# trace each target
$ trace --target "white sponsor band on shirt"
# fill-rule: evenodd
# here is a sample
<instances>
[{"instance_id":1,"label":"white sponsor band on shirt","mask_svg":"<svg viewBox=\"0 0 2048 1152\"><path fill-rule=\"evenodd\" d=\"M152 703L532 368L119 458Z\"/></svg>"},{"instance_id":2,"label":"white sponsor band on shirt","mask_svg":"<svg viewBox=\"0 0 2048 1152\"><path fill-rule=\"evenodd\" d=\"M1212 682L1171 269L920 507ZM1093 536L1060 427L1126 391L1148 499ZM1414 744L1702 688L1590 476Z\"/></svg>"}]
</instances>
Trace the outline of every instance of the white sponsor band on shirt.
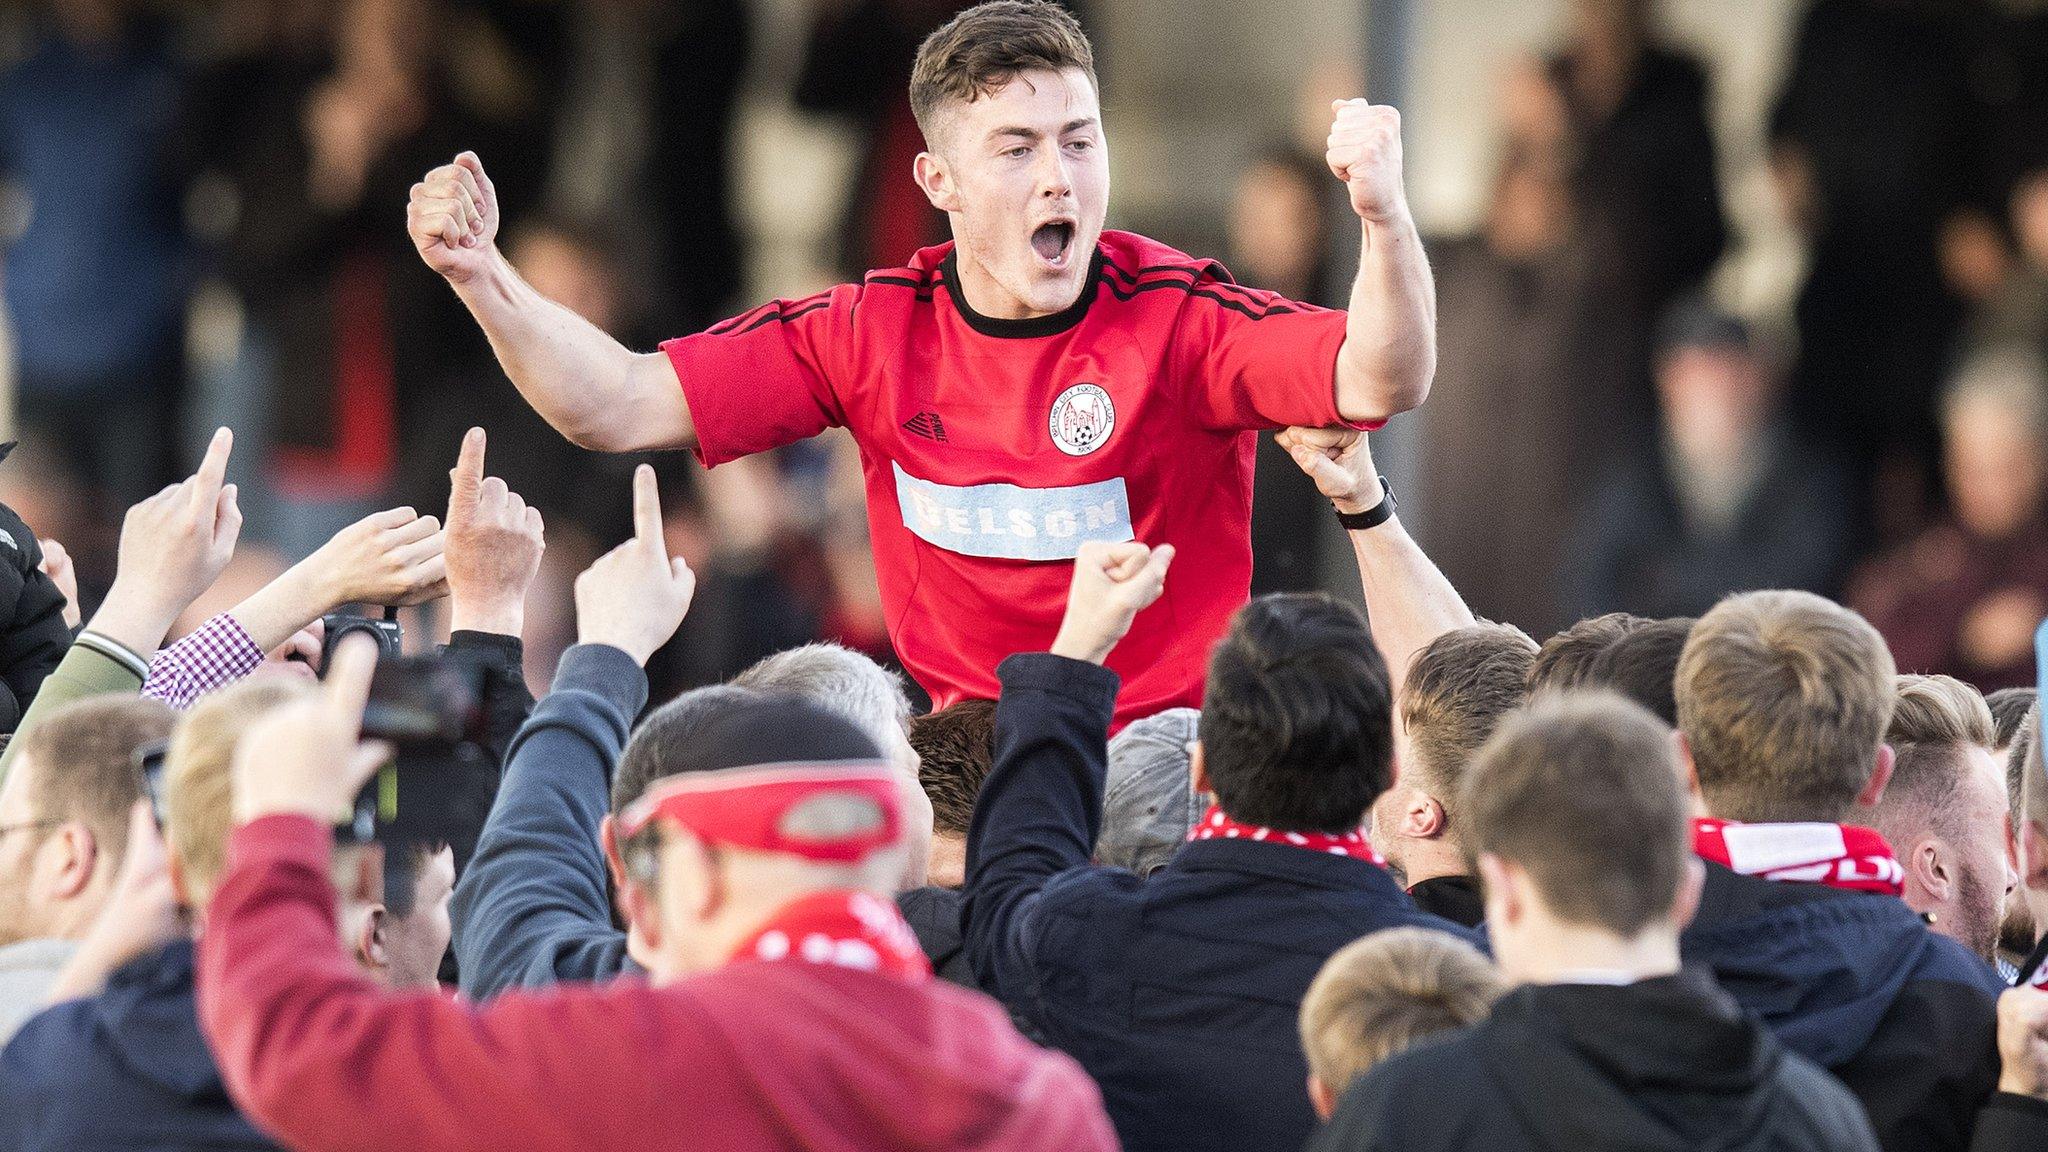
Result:
<instances>
[{"instance_id":1,"label":"white sponsor band on shirt","mask_svg":"<svg viewBox=\"0 0 2048 1152\"><path fill-rule=\"evenodd\" d=\"M1034 488L1001 483L961 486L946 485L913 477L898 464L892 463L904 526L923 541L963 555L1016 560L1072 560L1082 542L1117 542L1135 539L1125 481L1120 477L1077 486Z\"/></svg>"}]
</instances>

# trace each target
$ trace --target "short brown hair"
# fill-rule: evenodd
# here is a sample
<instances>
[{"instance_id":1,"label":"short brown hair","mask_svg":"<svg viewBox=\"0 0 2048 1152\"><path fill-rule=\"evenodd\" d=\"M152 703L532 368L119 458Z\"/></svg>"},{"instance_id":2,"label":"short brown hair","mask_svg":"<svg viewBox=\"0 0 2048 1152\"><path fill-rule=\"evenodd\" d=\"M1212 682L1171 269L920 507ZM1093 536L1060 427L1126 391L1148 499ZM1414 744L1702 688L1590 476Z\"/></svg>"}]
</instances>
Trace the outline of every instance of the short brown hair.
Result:
<instances>
[{"instance_id":1,"label":"short brown hair","mask_svg":"<svg viewBox=\"0 0 2048 1152\"><path fill-rule=\"evenodd\" d=\"M1690 852L1685 799L1679 781L1676 753L1665 727L1643 707L1607 691L1546 693L1502 723L1469 772L1461 801L1467 814L1464 847L1469 855L1491 854L1526 869L1551 912L1567 922L1597 926L1630 938L1671 914Z\"/></svg>"},{"instance_id":2,"label":"short brown hair","mask_svg":"<svg viewBox=\"0 0 2048 1152\"><path fill-rule=\"evenodd\" d=\"M1328 959L1308 989L1299 1013L1299 1030L1311 1073L1336 1095L1377 1064L1434 1035L1484 1020L1506 987L1495 967L1470 944L1439 931L1411 927L1380 931L1349 944Z\"/></svg>"},{"instance_id":3,"label":"short brown hair","mask_svg":"<svg viewBox=\"0 0 2048 1152\"><path fill-rule=\"evenodd\" d=\"M1502 624L1482 622L1445 632L1416 654L1402 686L1399 704L1402 721L1411 738L1417 763L1406 767L1418 771L1423 788L1449 809L1464 771L1501 719L1527 701L1529 672L1538 650L1536 643L1518 628Z\"/></svg>"},{"instance_id":4,"label":"short brown hair","mask_svg":"<svg viewBox=\"0 0 2048 1152\"><path fill-rule=\"evenodd\" d=\"M1581 686L1608 688L1644 706L1670 726L1676 727L1675 679L1678 662L1696 619L1689 616L1650 620L1624 633L1592 658Z\"/></svg>"},{"instance_id":5,"label":"short brown hair","mask_svg":"<svg viewBox=\"0 0 2048 1152\"><path fill-rule=\"evenodd\" d=\"M2037 702L2021 735L2025 745L2024 764L2019 783L2019 795L2015 810L2024 814L2025 819L2048 826L2048 765L2044 765L2042 742L2040 737L2041 705ZM2015 750L2021 746L2016 741Z\"/></svg>"},{"instance_id":6,"label":"short brown hair","mask_svg":"<svg viewBox=\"0 0 2048 1152\"><path fill-rule=\"evenodd\" d=\"M990 0L965 10L930 34L920 46L913 67L908 94L913 114L928 144L934 140L934 121L940 108L953 101L968 102L992 94L1024 71L1080 69L1100 95L1091 46L1076 17L1050 0Z\"/></svg>"},{"instance_id":7,"label":"short brown hair","mask_svg":"<svg viewBox=\"0 0 2048 1152\"><path fill-rule=\"evenodd\" d=\"M1680 727L1688 743L1701 790L1714 816L1741 821L1835 821L1842 818L1867 784L1895 707L1893 658L1876 630L1859 614L1809 592L1759 591L1726 597L1696 623L1680 660L1676 684Z\"/></svg>"},{"instance_id":8,"label":"short brown hair","mask_svg":"<svg viewBox=\"0 0 2048 1152\"><path fill-rule=\"evenodd\" d=\"M918 780L932 802L935 834L964 838L970 825L978 792L993 764L996 703L986 699L967 699L911 720L908 742L919 757Z\"/></svg>"},{"instance_id":9,"label":"short brown hair","mask_svg":"<svg viewBox=\"0 0 2048 1152\"><path fill-rule=\"evenodd\" d=\"M1650 622L1647 618L1624 612L1614 612L1582 620L1544 641L1530 670L1529 685L1531 691L1564 690L1585 686L1595 659L1612 644L1635 629Z\"/></svg>"},{"instance_id":10,"label":"short brown hair","mask_svg":"<svg viewBox=\"0 0 2048 1152\"><path fill-rule=\"evenodd\" d=\"M303 681L277 675L245 680L201 698L174 731L166 756L164 774L165 831L168 848L180 867L188 893L203 900L223 872L227 842L233 827L232 763L237 744L248 729L274 709L310 694L314 689Z\"/></svg>"},{"instance_id":11,"label":"short brown hair","mask_svg":"<svg viewBox=\"0 0 2048 1152\"><path fill-rule=\"evenodd\" d=\"M1996 736L1994 719L1983 697L1972 686L1948 676L1907 674L1896 676L1897 704L1884 738L1895 752L1894 769L1874 822L1897 845L1908 821L1916 830L1932 824L1950 839L1964 831L1955 826L1961 814L1949 803L1965 777L1966 749L1972 745L1989 751Z\"/></svg>"},{"instance_id":12,"label":"short brown hair","mask_svg":"<svg viewBox=\"0 0 2048 1152\"><path fill-rule=\"evenodd\" d=\"M134 754L144 746L166 739L176 724L177 714L161 702L135 696L113 695L82 699L56 709L21 736L17 756L31 763L29 802L36 819L78 821L90 828L105 860L118 862L125 852L129 813L141 794L141 781Z\"/></svg>"}]
</instances>

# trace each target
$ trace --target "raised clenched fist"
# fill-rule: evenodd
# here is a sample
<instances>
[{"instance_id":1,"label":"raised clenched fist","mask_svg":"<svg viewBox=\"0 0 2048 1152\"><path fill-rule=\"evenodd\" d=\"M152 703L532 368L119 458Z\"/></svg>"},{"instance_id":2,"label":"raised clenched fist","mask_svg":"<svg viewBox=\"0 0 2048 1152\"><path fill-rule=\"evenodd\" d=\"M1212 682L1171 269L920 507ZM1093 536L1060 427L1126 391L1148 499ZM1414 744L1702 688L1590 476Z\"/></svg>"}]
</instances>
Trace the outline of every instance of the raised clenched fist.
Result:
<instances>
[{"instance_id":1,"label":"raised clenched fist","mask_svg":"<svg viewBox=\"0 0 2048 1152\"><path fill-rule=\"evenodd\" d=\"M1399 111L1390 106L1372 104L1362 98L1333 102L1333 122L1327 143L1326 160L1333 173L1347 184L1352 208L1363 219L1374 224L1397 220L1406 210L1402 173Z\"/></svg>"},{"instance_id":2,"label":"raised clenched fist","mask_svg":"<svg viewBox=\"0 0 2048 1152\"><path fill-rule=\"evenodd\" d=\"M1080 544L1075 560L1067 610L1049 652L1055 655L1100 664L1130 630L1136 614L1157 601L1163 593L1165 578L1175 550L1171 543L1153 547L1134 541L1111 543L1093 541Z\"/></svg>"},{"instance_id":3,"label":"raised clenched fist","mask_svg":"<svg viewBox=\"0 0 2048 1152\"><path fill-rule=\"evenodd\" d=\"M426 264L451 282L461 284L478 274L494 251L500 216L493 186L476 154L465 151L448 164L429 171L421 182L412 187L407 213L409 234Z\"/></svg>"}]
</instances>

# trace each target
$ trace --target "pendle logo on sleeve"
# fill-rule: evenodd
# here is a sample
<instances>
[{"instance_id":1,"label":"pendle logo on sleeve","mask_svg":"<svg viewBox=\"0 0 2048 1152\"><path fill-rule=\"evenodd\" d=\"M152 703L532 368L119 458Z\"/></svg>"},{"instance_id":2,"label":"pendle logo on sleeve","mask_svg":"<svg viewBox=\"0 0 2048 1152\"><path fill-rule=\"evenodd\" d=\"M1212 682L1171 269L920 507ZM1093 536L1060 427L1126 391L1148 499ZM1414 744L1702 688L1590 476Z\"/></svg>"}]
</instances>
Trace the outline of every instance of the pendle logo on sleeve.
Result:
<instances>
[{"instance_id":1,"label":"pendle logo on sleeve","mask_svg":"<svg viewBox=\"0 0 2048 1152\"><path fill-rule=\"evenodd\" d=\"M1071 487L1031 488L1001 483L954 487L916 478L892 462L903 523L915 535L929 544L968 556L1035 561L1072 560L1082 542L1119 542L1135 539L1125 481L1120 477Z\"/></svg>"}]
</instances>

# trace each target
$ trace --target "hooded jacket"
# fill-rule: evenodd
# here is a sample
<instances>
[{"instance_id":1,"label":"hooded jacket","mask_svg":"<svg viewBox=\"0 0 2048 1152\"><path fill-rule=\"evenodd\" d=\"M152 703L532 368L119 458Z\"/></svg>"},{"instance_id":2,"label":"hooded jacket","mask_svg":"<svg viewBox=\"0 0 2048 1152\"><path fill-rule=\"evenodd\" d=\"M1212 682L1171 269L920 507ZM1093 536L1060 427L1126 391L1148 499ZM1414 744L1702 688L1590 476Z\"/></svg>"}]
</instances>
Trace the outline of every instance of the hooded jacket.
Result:
<instances>
[{"instance_id":1,"label":"hooded jacket","mask_svg":"<svg viewBox=\"0 0 2048 1152\"><path fill-rule=\"evenodd\" d=\"M1768 1027L1786 1047L1831 1071L1865 1106L1878 1139L1887 1152L1967 1149L1978 1111L1997 1083L1996 998L2004 987L1991 967L1952 939L1931 932L1903 902L1893 897L1742 876L1709 861L1700 909L1680 941L1685 963L1707 967L1727 993Z\"/></svg>"},{"instance_id":2,"label":"hooded jacket","mask_svg":"<svg viewBox=\"0 0 2048 1152\"><path fill-rule=\"evenodd\" d=\"M1528 985L1507 994L1486 1021L1446 1038L1419 1046L1376 1067L1350 1088L1328 1126L1309 1143L1310 1152L1484 1150L1567 1152L1872 1152L1877 1145L1857 1100L1819 1068L1785 1049L1702 972L1688 971L1630 985Z\"/></svg>"},{"instance_id":3,"label":"hooded jacket","mask_svg":"<svg viewBox=\"0 0 2048 1152\"><path fill-rule=\"evenodd\" d=\"M29 1020L0 1054L0 1147L13 1152L55 1152L177 1149L234 1152L275 1147L235 1109L199 1030L194 1001L194 947L181 940L116 970L99 996L59 1003Z\"/></svg>"},{"instance_id":4,"label":"hooded jacket","mask_svg":"<svg viewBox=\"0 0 2048 1152\"><path fill-rule=\"evenodd\" d=\"M42 553L35 534L13 510L0 503L0 732L13 732L44 680L54 671L73 641L72 630L62 617L66 597L41 569ZM4 459L12 444L0 446L0 459Z\"/></svg>"}]
</instances>

